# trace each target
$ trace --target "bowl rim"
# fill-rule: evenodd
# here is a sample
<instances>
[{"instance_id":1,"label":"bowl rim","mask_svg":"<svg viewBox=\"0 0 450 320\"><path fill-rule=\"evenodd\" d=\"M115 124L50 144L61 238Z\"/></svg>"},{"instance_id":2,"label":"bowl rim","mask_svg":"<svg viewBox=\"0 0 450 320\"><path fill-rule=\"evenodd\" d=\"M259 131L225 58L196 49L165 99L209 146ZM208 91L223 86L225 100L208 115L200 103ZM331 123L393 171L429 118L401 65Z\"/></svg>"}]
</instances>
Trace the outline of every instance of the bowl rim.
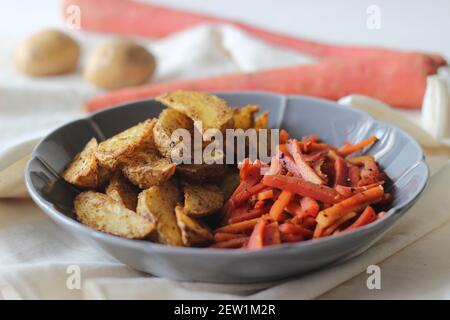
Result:
<instances>
[{"instance_id":1,"label":"bowl rim","mask_svg":"<svg viewBox=\"0 0 450 320\"><path fill-rule=\"evenodd\" d=\"M36 154L38 149L47 138L54 133L78 121L91 120L98 115L127 107L134 104L143 102L154 101L154 98L139 99L120 104L89 114L85 117L79 118L61 125L50 132L33 148L32 155L25 168L25 183L32 199L52 220L69 228L71 232L79 232L96 239L111 243L117 246L169 254L186 255L196 254L202 256L206 255L231 256L257 256L289 250L297 250L306 247L322 246L332 241L349 239L376 227L381 224L393 219L397 219L399 214L404 214L422 195L429 181L430 175L429 167L425 160L425 156L421 147L416 140L403 130L391 124L376 119L366 112L340 104L335 101L309 96L299 95L284 95L275 93L259 91L220 91L211 93L222 96L245 95L271 96L285 101L292 99L300 99L317 103L327 104L331 107L359 114L372 122L381 124L398 131L407 137L419 152L419 159L408 171L422 165L425 172L425 180L420 187L409 200L389 209L383 217L369 224L348 232L311 240L293 243L284 243L279 245L266 247L257 250L206 248L170 246L144 240L129 239L95 230L66 215L53 207L51 202L44 199L35 188L31 181L30 166L34 160L40 161Z\"/></svg>"}]
</instances>

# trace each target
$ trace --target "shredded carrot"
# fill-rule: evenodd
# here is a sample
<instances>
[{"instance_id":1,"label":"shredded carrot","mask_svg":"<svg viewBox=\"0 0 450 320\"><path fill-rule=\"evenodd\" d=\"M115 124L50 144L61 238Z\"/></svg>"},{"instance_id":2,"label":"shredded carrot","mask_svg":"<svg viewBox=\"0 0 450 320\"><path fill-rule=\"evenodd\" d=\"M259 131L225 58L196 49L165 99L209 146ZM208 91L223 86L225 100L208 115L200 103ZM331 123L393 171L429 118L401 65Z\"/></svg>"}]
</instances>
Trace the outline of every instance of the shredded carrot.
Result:
<instances>
[{"instance_id":1,"label":"shredded carrot","mask_svg":"<svg viewBox=\"0 0 450 320\"><path fill-rule=\"evenodd\" d=\"M258 249L276 244L306 241L351 231L381 218L385 213L376 213L371 206L382 209L386 208L392 200L392 195L385 192L383 185L388 179L372 156L364 155L346 159L348 155L363 149L376 141L374 136L355 144L346 144L339 149L320 141L316 135L310 135L300 141L290 138L287 132L282 131L279 145L269 165L263 164L259 161L252 162L246 158L240 165L241 183L225 205L226 219L219 220L223 225L214 231L214 248L241 248Z\"/></svg>"},{"instance_id":2,"label":"shredded carrot","mask_svg":"<svg viewBox=\"0 0 450 320\"><path fill-rule=\"evenodd\" d=\"M210 246L210 248L225 249L231 249L240 248L244 246L249 240L249 237L238 237L240 238L235 238L219 242L216 243Z\"/></svg>"},{"instance_id":3,"label":"shredded carrot","mask_svg":"<svg viewBox=\"0 0 450 320\"><path fill-rule=\"evenodd\" d=\"M247 235L243 234L232 233L218 232L214 234L214 238L215 242L219 242L226 241L232 239L247 237Z\"/></svg>"},{"instance_id":4,"label":"shredded carrot","mask_svg":"<svg viewBox=\"0 0 450 320\"><path fill-rule=\"evenodd\" d=\"M377 137L373 136L370 137L358 143L340 148L338 151L340 155L345 157L351 154L361 150L367 146L377 141Z\"/></svg>"},{"instance_id":5,"label":"shredded carrot","mask_svg":"<svg viewBox=\"0 0 450 320\"><path fill-rule=\"evenodd\" d=\"M279 138L280 144L284 144L288 141L289 137L289 135L287 131L283 129L281 129L279 133Z\"/></svg>"},{"instance_id":6,"label":"shredded carrot","mask_svg":"<svg viewBox=\"0 0 450 320\"><path fill-rule=\"evenodd\" d=\"M292 196L293 198L293 193L289 192L290 191L283 190L276 201L275 201L270 210L269 214L272 219L276 221L280 220L281 217L286 207L291 200Z\"/></svg>"},{"instance_id":7,"label":"shredded carrot","mask_svg":"<svg viewBox=\"0 0 450 320\"><path fill-rule=\"evenodd\" d=\"M365 156L361 156L350 158L349 158L346 160L352 164L358 165L362 165L365 161L370 160L376 161L375 160L375 158L369 155L363 155Z\"/></svg>"},{"instance_id":8,"label":"shredded carrot","mask_svg":"<svg viewBox=\"0 0 450 320\"><path fill-rule=\"evenodd\" d=\"M349 212L358 210L365 207L370 204L378 201L382 199L384 192L383 186L378 186L371 189L364 191L342 201L320 212L319 213L316 219L317 223L322 227L325 228L329 226L334 222Z\"/></svg>"},{"instance_id":9,"label":"shredded carrot","mask_svg":"<svg viewBox=\"0 0 450 320\"><path fill-rule=\"evenodd\" d=\"M263 247L264 245L264 231L267 223L265 219L260 219L254 228L249 239L247 246L250 249L258 249Z\"/></svg>"},{"instance_id":10,"label":"shredded carrot","mask_svg":"<svg viewBox=\"0 0 450 320\"><path fill-rule=\"evenodd\" d=\"M257 200L263 200L272 199L275 195L273 189L269 189L258 193L257 196Z\"/></svg>"}]
</instances>

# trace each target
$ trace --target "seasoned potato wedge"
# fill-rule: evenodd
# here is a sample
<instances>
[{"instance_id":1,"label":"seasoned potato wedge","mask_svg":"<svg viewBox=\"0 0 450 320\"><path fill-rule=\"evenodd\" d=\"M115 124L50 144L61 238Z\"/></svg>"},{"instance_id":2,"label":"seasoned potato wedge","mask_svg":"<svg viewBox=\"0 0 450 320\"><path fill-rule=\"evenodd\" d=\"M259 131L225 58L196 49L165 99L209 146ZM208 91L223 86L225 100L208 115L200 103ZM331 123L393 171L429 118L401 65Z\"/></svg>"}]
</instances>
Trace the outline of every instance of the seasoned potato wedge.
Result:
<instances>
[{"instance_id":1,"label":"seasoned potato wedge","mask_svg":"<svg viewBox=\"0 0 450 320\"><path fill-rule=\"evenodd\" d=\"M184 210L180 205L175 208L176 217L178 226L181 232L182 241L185 246L206 246L210 244L213 240L213 235L211 231L207 226L185 214Z\"/></svg>"},{"instance_id":2,"label":"seasoned potato wedge","mask_svg":"<svg viewBox=\"0 0 450 320\"><path fill-rule=\"evenodd\" d=\"M87 191L79 194L74 201L74 206L77 217L81 223L100 231L132 239L141 239L146 237L151 233L154 228L155 224L147 219L124 207L123 205L104 194L91 191Z\"/></svg>"},{"instance_id":3,"label":"seasoned potato wedge","mask_svg":"<svg viewBox=\"0 0 450 320\"><path fill-rule=\"evenodd\" d=\"M171 158L173 154L181 145L178 145L178 143L183 143L179 141L172 141L172 135L175 130L180 129L184 129L188 130L192 137L193 128L193 124L192 120L185 115L178 111L173 109L164 109L161 113L155 125L153 130L155 143L159 152L166 157ZM182 155L178 152L174 154L180 156Z\"/></svg>"},{"instance_id":4,"label":"seasoned potato wedge","mask_svg":"<svg viewBox=\"0 0 450 320\"><path fill-rule=\"evenodd\" d=\"M268 111L264 111L266 112L263 112L255 118L254 128L257 129L265 129L269 128L269 115Z\"/></svg>"},{"instance_id":5,"label":"seasoned potato wedge","mask_svg":"<svg viewBox=\"0 0 450 320\"><path fill-rule=\"evenodd\" d=\"M217 186L213 185L207 185L203 184L201 185L195 184L185 183L183 188L184 194L185 203L184 210L185 214L190 216L197 217L204 216L213 213L218 210L223 206L224 199L223 195L221 191Z\"/></svg>"},{"instance_id":6,"label":"seasoned potato wedge","mask_svg":"<svg viewBox=\"0 0 450 320\"><path fill-rule=\"evenodd\" d=\"M124 160L122 170L123 174L134 184L138 186L142 189L146 189L152 186L168 180L173 176L176 170L176 167L169 159L161 157L156 151L149 150L147 151L139 151L131 158Z\"/></svg>"},{"instance_id":7,"label":"seasoned potato wedge","mask_svg":"<svg viewBox=\"0 0 450 320\"><path fill-rule=\"evenodd\" d=\"M259 111L259 106L257 105L248 105L244 107L236 109L233 116L234 124L234 128L246 130L254 127L255 123L254 116L255 113Z\"/></svg>"},{"instance_id":8,"label":"seasoned potato wedge","mask_svg":"<svg viewBox=\"0 0 450 320\"><path fill-rule=\"evenodd\" d=\"M225 176L221 181L219 185L220 189L222 192L224 196L224 201L227 201L231 196L237 187L239 185L240 181L239 171L236 169L231 169L233 170L229 170Z\"/></svg>"},{"instance_id":9,"label":"seasoned potato wedge","mask_svg":"<svg viewBox=\"0 0 450 320\"><path fill-rule=\"evenodd\" d=\"M115 169L123 159L132 157L136 150L151 148L153 145L153 129L156 121L152 119L149 119L114 136L104 141L99 144L95 154L100 164L109 169Z\"/></svg>"},{"instance_id":10,"label":"seasoned potato wedge","mask_svg":"<svg viewBox=\"0 0 450 320\"><path fill-rule=\"evenodd\" d=\"M113 176L109 182L106 188L106 194L110 197L123 205L127 208L133 211L136 211L138 191L136 187L131 183L118 171Z\"/></svg>"},{"instance_id":11,"label":"seasoned potato wedge","mask_svg":"<svg viewBox=\"0 0 450 320\"><path fill-rule=\"evenodd\" d=\"M180 193L175 181L168 181L160 185L152 187L141 192L138 197L137 213L143 217L155 223L155 234L153 236L159 243L176 246L182 246L183 244L181 237L181 233L178 227L175 215L175 208L180 198Z\"/></svg>"},{"instance_id":12,"label":"seasoned potato wedge","mask_svg":"<svg viewBox=\"0 0 450 320\"><path fill-rule=\"evenodd\" d=\"M190 117L194 122L194 126L202 133L209 129L217 129L222 130L224 127L229 125L233 117L233 110L227 106L226 101L216 96L198 92L182 90L178 90L173 92L163 94L156 98L156 100L171 108L175 109Z\"/></svg>"},{"instance_id":13,"label":"seasoned potato wedge","mask_svg":"<svg viewBox=\"0 0 450 320\"><path fill-rule=\"evenodd\" d=\"M82 188L90 188L95 189L102 185L106 180L108 178L109 172L98 164L95 154L98 145L96 139L92 138L86 145L82 151L74 158L62 175L67 182Z\"/></svg>"},{"instance_id":14,"label":"seasoned potato wedge","mask_svg":"<svg viewBox=\"0 0 450 320\"><path fill-rule=\"evenodd\" d=\"M179 164L176 169L177 173L185 180L192 182L216 182L220 180L226 174L228 169L226 165L218 164Z\"/></svg>"}]
</instances>

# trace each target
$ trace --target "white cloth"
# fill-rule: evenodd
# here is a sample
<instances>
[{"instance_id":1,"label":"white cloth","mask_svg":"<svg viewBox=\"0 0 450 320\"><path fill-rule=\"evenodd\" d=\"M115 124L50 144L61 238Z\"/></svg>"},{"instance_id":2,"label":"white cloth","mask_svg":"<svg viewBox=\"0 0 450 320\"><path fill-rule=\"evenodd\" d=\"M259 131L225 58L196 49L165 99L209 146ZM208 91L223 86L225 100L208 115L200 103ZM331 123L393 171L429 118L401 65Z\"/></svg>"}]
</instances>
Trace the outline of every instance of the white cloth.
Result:
<instances>
[{"instance_id":1,"label":"white cloth","mask_svg":"<svg viewBox=\"0 0 450 320\"><path fill-rule=\"evenodd\" d=\"M396 124L409 132L427 149L439 150L441 157L433 157L433 173L443 167L432 180L425 196L382 240L362 255L337 265L292 280L269 284L247 285L220 285L176 282L152 277L135 271L75 239L53 223L29 200L0 200L0 298L187 298L194 299L217 298L262 298L266 299L289 298L315 298L364 271L368 265L379 263L446 222L450 217L446 210L450 205L450 200L445 195L449 190L450 168L447 164L447 149L419 127L412 124L397 112L367 97L349 96L340 102L368 111L377 117ZM17 74L12 65L3 59L0 64L6 70L0 74L0 129L0 197L23 197L23 167L31 148L39 137L67 121L84 115L82 102L88 97L99 92L81 79L80 72L66 77L32 80ZM158 67L154 81L189 78L310 62L310 58L290 51L270 46L231 27L205 25L147 44L157 57ZM80 267L82 279L81 289L69 290L66 284L69 278L68 269L72 264ZM86 50L105 37L76 35Z\"/></svg>"}]
</instances>

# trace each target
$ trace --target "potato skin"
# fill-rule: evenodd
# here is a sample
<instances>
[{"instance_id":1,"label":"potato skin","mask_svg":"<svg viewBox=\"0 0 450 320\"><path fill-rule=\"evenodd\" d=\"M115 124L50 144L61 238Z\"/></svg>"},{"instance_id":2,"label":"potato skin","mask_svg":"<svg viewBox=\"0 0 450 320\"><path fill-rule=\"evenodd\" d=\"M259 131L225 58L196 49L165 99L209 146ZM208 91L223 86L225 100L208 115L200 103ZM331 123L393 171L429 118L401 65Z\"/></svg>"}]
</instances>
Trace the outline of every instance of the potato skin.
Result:
<instances>
[{"instance_id":1,"label":"potato skin","mask_svg":"<svg viewBox=\"0 0 450 320\"><path fill-rule=\"evenodd\" d=\"M175 211L178 227L180 228L183 244L186 246L198 246L196 247L206 246L213 242L213 235L211 231L207 226L200 222L185 214L184 209L180 206L175 207Z\"/></svg>"},{"instance_id":2,"label":"potato skin","mask_svg":"<svg viewBox=\"0 0 450 320\"><path fill-rule=\"evenodd\" d=\"M211 182L215 183L219 181L224 177L228 170L227 166L222 164L179 164L176 169L177 174L187 181L196 183L207 182Z\"/></svg>"},{"instance_id":3,"label":"potato skin","mask_svg":"<svg viewBox=\"0 0 450 320\"><path fill-rule=\"evenodd\" d=\"M122 173L133 183L143 190L168 180L175 174L176 166L168 159L162 157L153 150L148 150L144 151L139 151L132 157L123 161Z\"/></svg>"},{"instance_id":4,"label":"potato skin","mask_svg":"<svg viewBox=\"0 0 450 320\"><path fill-rule=\"evenodd\" d=\"M68 35L60 31L50 29L38 32L33 34L20 43L15 52L15 63L18 70L27 75L36 77L62 74L70 72L76 69L80 54L80 49L78 44Z\"/></svg>"},{"instance_id":5,"label":"potato skin","mask_svg":"<svg viewBox=\"0 0 450 320\"><path fill-rule=\"evenodd\" d=\"M174 148L174 143L171 138L174 131L178 129L186 129L191 135L193 137L193 124L192 120L185 115L178 111L173 109L164 109L159 116L159 117L154 126L153 131L154 140L158 150L163 155L168 158L172 158L172 152ZM191 144L193 144L193 138L191 140Z\"/></svg>"},{"instance_id":6,"label":"potato skin","mask_svg":"<svg viewBox=\"0 0 450 320\"><path fill-rule=\"evenodd\" d=\"M196 128L203 134L206 130L211 129L222 130L230 126L233 122L233 110L229 108L226 101L216 96L200 92L184 90L177 90L172 92L166 93L156 97L156 100L171 108L179 111L192 119Z\"/></svg>"},{"instance_id":7,"label":"potato skin","mask_svg":"<svg viewBox=\"0 0 450 320\"><path fill-rule=\"evenodd\" d=\"M87 80L99 88L108 89L117 89L132 86L140 85L147 82L153 75L156 65L156 61L153 55L143 47L129 40L119 39L102 44L95 48L89 58L83 74Z\"/></svg>"},{"instance_id":8,"label":"potato skin","mask_svg":"<svg viewBox=\"0 0 450 320\"><path fill-rule=\"evenodd\" d=\"M98 145L96 138L92 138L86 145L82 151L73 158L62 175L64 180L78 187L86 189L90 188L95 189L104 184L109 176L109 171L100 166L95 156L95 152Z\"/></svg>"},{"instance_id":9,"label":"potato skin","mask_svg":"<svg viewBox=\"0 0 450 320\"><path fill-rule=\"evenodd\" d=\"M150 148L153 143L153 128L156 120L149 119L144 122L140 123L135 126L123 131L99 144L95 153L96 157L102 166L110 169L114 169L119 166L124 159L130 158L139 150Z\"/></svg>"},{"instance_id":10,"label":"potato skin","mask_svg":"<svg viewBox=\"0 0 450 320\"><path fill-rule=\"evenodd\" d=\"M254 114L258 112L259 110L259 106L257 105L248 105L244 107L236 109L233 114L234 126L235 129L239 129L246 130L254 127L255 123Z\"/></svg>"},{"instance_id":11,"label":"potato skin","mask_svg":"<svg viewBox=\"0 0 450 320\"><path fill-rule=\"evenodd\" d=\"M141 239L145 238L151 233L154 228L154 223L126 208L123 205L104 194L91 191L87 191L79 194L74 201L74 207L76 215L79 221L84 224L99 231L131 239Z\"/></svg>"},{"instance_id":12,"label":"potato skin","mask_svg":"<svg viewBox=\"0 0 450 320\"><path fill-rule=\"evenodd\" d=\"M130 210L136 211L138 191L136 187L131 183L118 171L114 173L105 190L106 194L110 197L123 205Z\"/></svg>"},{"instance_id":13,"label":"potato skin","mask_svg":"<svg viewBox=\"0 0 450 320\"><path fill-rule=\"evenodd\" d=\"M175 246L183 246L181 235L175 216L175 208L180 199L180 191L175 181L171 180L162 184L152 187L141 192L138 197L137 213L151 222L155 223L155 228L154 232L151 236L158 242L164 244Z\"/></svg>"},{"instance_id":14,"label":"potato skin","mask_svg":"<svg viewBox=\"0 0 450 320\"><path fill-rule=\"evenodd\" d=\"M208 215L213 213L220 209L223 205L224 201L224 197L221 191L218 187L214 185L202 184L195 184L185 183L183 188L185 201L184 212L187 215L193 217L199 217Z\"/></svg>"}]
</instances>

